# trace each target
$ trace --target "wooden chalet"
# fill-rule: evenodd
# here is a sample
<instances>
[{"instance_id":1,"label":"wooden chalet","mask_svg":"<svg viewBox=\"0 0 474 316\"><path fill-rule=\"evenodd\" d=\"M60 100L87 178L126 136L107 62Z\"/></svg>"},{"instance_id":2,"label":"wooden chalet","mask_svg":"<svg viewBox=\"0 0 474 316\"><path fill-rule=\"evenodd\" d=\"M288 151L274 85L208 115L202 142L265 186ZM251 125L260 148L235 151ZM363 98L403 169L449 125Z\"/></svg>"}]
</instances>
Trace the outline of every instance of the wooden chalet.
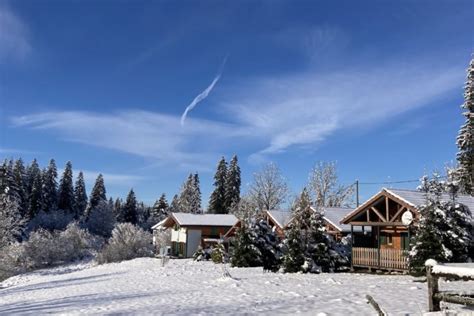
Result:
<instances>
[{"instance_id":1,"label":"wooden chalet","mask_svg":"<svg viewBox=\"0 0 474 316\"><path fill-rule=\"evenodd\" d=\"M234 215L228 214L202 214L180 213L171 213L166 219L152 227L154 233L162 230L171 229L171 255L177 257L188 258L193 256L199 246L205 248L220 241L223 237L239 220Z\"/></svg>"},{"instance_id":2,"label":"wooden chalet","mask_svg":"<svg viewBox=\"0 0 474 316\"><path fill-rule=\"evenodd\" d=\"M351 233L351 229L350 225L342 224L340 222L345 216L353 210L352 208L330 207L326 207L322 210L324 214L323 218L327 234L332 236L335 240L339 241L343 237L348 235ZM274 228L277 234L280 238L284 238L286 227L292 222L292 213L289 211L279 211L273 210L264 212L264 217L269 225ZM363 233L360 227L353 228L353 233ZM316 212L315 208L311 207L312 210ZM369 227L368 231L370 231Z\"/></svg>"},{"instance_id":3,"label":"wooden chalet","mask_svg":"<svg viewBox=\"0 0 474 316\"><path fill-rule=\"evenodd\" d=\"M411 223L419 218L418 208L426 202L425 194L418 191L385 188L348 214L342 219L341 224L350 225L352 233L357 226L365 234L352 234L352 267L386 270L404 271L408 270L408 263L407 258L410 247ZM468 206L472 210L474 210L474 197L466 196L459 196L457 201ZM442 200L451 198L447 195L443 195Z\"/></svg>"},{"instance_id":4,"label":"wooden chalet","mask_svg":"<svg viewBox=\"0 0 474 316\"><path fill-rule=\"evenodd\" d=\"M351 234L351 225L345 224L341 224L342 219L347 215L353 210L352 208L332 207L324 207L323 210L323 221L324 219L326 233L332 236L336 241L340 241L344 237ZM363 231L361 227L353 227L352 232L356 235L366 233L371 230L370 228ZM316 211L313 207L312 210Z\"/></svg>"},{"instance_id":5,"label":"wooden chalet","mask_svg":"<svg viewBox=\"0 0 474 316\"><path fill-rule=\"evenodd\" d=\"M266 210L263 214L264 218L267 222L268 225L274 229L278 237L283 238L285 234L286 233L284 231L286 227L290 222L292 218L292 212L288 211L276 210Z\"/></svg>"}]
</instances>

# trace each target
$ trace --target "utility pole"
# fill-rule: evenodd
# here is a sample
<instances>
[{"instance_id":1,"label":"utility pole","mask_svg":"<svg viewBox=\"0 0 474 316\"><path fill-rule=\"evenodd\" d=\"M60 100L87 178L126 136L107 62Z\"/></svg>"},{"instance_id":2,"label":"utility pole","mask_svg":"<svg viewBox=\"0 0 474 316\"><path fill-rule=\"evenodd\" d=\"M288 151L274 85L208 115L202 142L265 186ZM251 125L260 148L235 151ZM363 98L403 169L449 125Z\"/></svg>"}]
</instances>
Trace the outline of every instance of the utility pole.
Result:
<instances>
[{"instance_id":1,"label":"utility pole","mask_svg":"<svg viewBox=\"0 0 474 316\"><path fill-rule=\"evenodd\" d=\"M356 189L356 205L358 208L359 204L359 180L357 180L355 181Z\"/></svg>"}]
</instances>

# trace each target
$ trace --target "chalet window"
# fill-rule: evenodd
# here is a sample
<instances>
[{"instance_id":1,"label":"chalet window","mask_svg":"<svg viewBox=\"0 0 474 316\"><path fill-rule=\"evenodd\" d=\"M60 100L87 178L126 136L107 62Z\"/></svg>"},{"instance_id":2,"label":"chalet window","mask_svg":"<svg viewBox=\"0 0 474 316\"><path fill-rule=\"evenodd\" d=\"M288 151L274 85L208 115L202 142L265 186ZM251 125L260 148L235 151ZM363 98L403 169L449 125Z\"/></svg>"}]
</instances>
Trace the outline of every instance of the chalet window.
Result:
<instances>
[{"instance_id":1,"label":"chalet window","mask_svg":"<svg viewBox=\"0 0 474 316\"><path fill-rule=\"evenodd\" d=\"M408 250L411 248L409 247L410 241L408 237L408 233L402 233L401 235L402 249L404 250Z\"/></svg>"},{"instance_id":2,"label":"chalet window","mask_svg":"<svg viewBox=\"0 0 474 316\"><path fill-rule=\"evenodd\" d=\"M218 231L217 227L211 227L211 235L212 235L214 236L219 234Z\"/></svg>"}]
</instances>

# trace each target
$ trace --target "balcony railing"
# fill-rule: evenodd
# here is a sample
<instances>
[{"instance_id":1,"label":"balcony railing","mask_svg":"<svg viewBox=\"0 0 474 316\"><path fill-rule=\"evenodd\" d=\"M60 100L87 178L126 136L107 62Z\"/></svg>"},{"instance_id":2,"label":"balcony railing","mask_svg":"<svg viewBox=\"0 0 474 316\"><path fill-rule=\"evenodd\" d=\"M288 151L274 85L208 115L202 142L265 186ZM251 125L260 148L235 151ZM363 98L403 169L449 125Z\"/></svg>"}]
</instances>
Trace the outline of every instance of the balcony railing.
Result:
<instances>
[{"instance_id":1,"label":"balcony railing","mask_svg":"<svg viewBox=\"0 0 474 316\"><path fill-rule=\"evenodd\" d=\"M374 268L392 270L408 270L408 263L407 261L408 251L400 249L382 249L372 248L352 247L352 266Z\"/></svg>"}]
</instances>

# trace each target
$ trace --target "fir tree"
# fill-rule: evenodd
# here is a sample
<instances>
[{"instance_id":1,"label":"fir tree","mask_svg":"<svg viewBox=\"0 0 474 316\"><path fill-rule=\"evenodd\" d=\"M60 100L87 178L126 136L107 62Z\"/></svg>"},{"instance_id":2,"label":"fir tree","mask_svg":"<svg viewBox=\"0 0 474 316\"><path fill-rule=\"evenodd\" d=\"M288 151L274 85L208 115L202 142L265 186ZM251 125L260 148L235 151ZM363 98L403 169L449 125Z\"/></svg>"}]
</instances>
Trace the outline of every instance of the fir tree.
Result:
<instances>
[{"instance_id":1,"label":"fir tree","mask_svg":"<svg viewBox=\"0 0 474 316\"><path fill-rule=\"evenodd\" d=\"M86 210L86 218L90 212L91 209L97 206L100 201L107 201L106 195L106 191L104 181L102 174L99 174L97 178L91 193L89 203Z\"/></svg>"},{"instance_id":2,"label":"fir tree","mask_svg":"<svg viewBox=\"0 0 474 316\"><path fill-rule=\"evenodd\" d=\"M466 119L464 124L460 130L457 139L457 143L459 150L457 154L457 159L459 166L461 185L462 192L474 196L474 59L472 59L468 70L467 81L465 86L464 101L462 107L465 111L463 114Z\"/></svg>"},{"instance_id":3,"label":"fir tree","mask_svg":"<svg viewBox=\"0 0 474 316\"><path fill-rule=\"evenodd\" d=\"M48 213L49 212L54 212L57 210L58 202L57 177L58 176L57 172L57 168L54 159L51 159L48 166L45 171L43 171L42 196L43 210Z\"/></svg>"},{"instance_id":4,"label":"fir tree","mask_svg":"<svg viewBox=\"0 0 474 316\"><path fill-rule=\"evenodd\" d=\"M82 171L80 171L78 175L75 183L74 192L74 209L75 215L74 217L76 220L80 218L85 215L85 213L87 206L87 194L85 185L84 178Z\"/></svg>"},{"instance_id":5,"label":"fir tree","mask_svg":"<svg viewBox=\"0 0 474 316\"><path fill-rule=\"evenodd\" d=\"M265 220L261 219L257 219L251 227L251 228L255 235L255 246L259 249L261 256L261 260L263 267L264 271L270 271L275 272L279 270L280 264L281 255L279 245L280 241L275 232L268 224Z\"/></svg>"},{"instance_id":6,"label":"fir tree","mask_svg":"<svg viewBox=\"0 0 474 316\"><path fill-rule=\"evenodd\" d=\"M261 256L261 252L256 246L253 239L252 233L249 227L246 223L242 222L242 226L238 228L235 236L232 242L232 250L231 265L235 267L257 267L262 265Z\"/></svg>"},{"instance_id":7,"label":"fir tree","mask_svg":"<svg viewBox=\"0 0 474 316\"><path fill-rule=\"evenodd\" d=\"M86 226L90 233L106 238L109 238L114 227L116 222L115 217L112 206L111 207L110 203L104 200L100 200L96 206L92 208L86 222Z\"/></svg>"},{"instance_id":8,"label":"fir tree","mask_svg":"<svg viewBox=\"0 0 474 316\"><path fill-rule=\"evenodd\" d=\"M135 194L132 188L128 193L127 198L125 204L123 208L123 222L127 222L132 224L135 225L138 223L138 217L137 202Z\"/></svg>"},{"instance_id":9,"label":"fir tree","mask_svg":"<svg viewBox=\"0 0 474 316\"><path fill-rule=\"evenodd\" d=\"M113 209L115 216L117 222L123 222L123 218L122 214L123 208L123 202L121 198L117 198L114 203L114 207Z\"/></svg>"},{"instance_id":10,"label":"fir tree","mask_svg":"<svg viewBox=\"0 0 474 316\"><path fill-rule=\"evenodd\" d=\"M201 194L199 186L199 179L198 174L189 174L187 180L183 183L180 194L179 199L179 205L182 212L192 213L197 214L201 213Z\"/></svg>"},{"instance_id":11,"label":"fir tree","mask_svg":"<svg viewBox=\"0 0 474 316\"><path fill-rule=\"evenodd\" d=\"M169 213L176 213L181 212L181 208L179 198L177 194L176 193L173 197L172 201L168 209Z\"/></svg>"},{"instance_id":12,"label":"fir tree","mask_svg":"<svg viewBox=\"0 0 474 316\"><path fill-rule=\"evenodd\" d=\"M229 213L229 211L232 207L240 202L240 191L241 181L240 168L238 164L238 159L236 155L234 155L230 162L229 167L227 171L225 186L225 201L226 213Z\"/></svg>"},{"instance_id":13,"label":"fir tree","mask_svg":"<svg viewBox=\"0 0 474 316\"><path fill-rule=\"evenodd\" d=\"M300 228L296 222L292 222L285 234L286 236L283 242L283 249L282 266L285 272L290 273L300 272L305 262L303 240Z\"/></svg>"},{"instance_id":14,"label":"fir tree","mask_svg":"<svg viewBox=\"0 0 474 316\"><path fill-rule=\"evenodd\" d=\"M226 203L225 196L226 188L227 164L224 157L222 157L218 164L216 173L214 177L214 186L215 188L211 195L209 203L208 212L216 214L224 214L228 213L228 209L226 207Z\"/></svg>"},{"instance_id":15,"label":"fir tree","mask_svg":"<svg viewBox=\"0 0 474 316\"><path fill-rule=\"evenodd\" d=\"M70 161L68 161L65 168L62 176L60 180L59 191L58 208L62 210L66 213L70 213L70 214L74 213L74 195L73 180L73 176L72 165Z\"/></svg>"},{"instance_id":16,"label":"fir tree","mask_svg":"<svg viewBox=\"0 0 474 316\"><path fill-rule=\"evenodd\" d=\"M19 210L22 218L28 218L28 210L29 202L28 200L26 170L23 163L21 158L16 161L13 170L15 185L17 192L19 200Z\"/></svg>"},{"instance_id":17,"label":"fir tree","mask_svg":"<svg viewBox=\"0 0 474 316\"><path fill-rule=\"evenodd\" d=\"M169 207L168 203L166 199L166 195L163 193L160 197L154 204L151 211L151 217L152 215L154 221L156 221L155 223L159 222L168 216L168 211Z\"/></svg>"},{"instance_id":18,"label":"fir tree","mask_svg":"<svg viewBox=\"0 0 474 316\"><path fill-rule=\"evenodd\" d=\"M31 164L27 167L26 172L26 192L28 203L27 211L27 215L30 219L34 217L42 208L41 196L42 178L41 171L38 164L36 159L34 159Z\"/></svg>"},{"instance_id":19,"label":"fir tree","mask_svg":"<svg viewBox=\"0 0 474 316\"><path fill-rule=\"evenodd\" d=\"M442 194L444 190L444 185L439 180L439 178L436 174L433 180L428 179L426 176L422 178L422 183L419 188L426 195L426 204L420 207L419 212L420 216L419 221L414 224L415 234L411 241L411 250L409 256L409 264L410 268L413 273L419 273L424 271L424 264L426 260L433 259L442 262L448 262L452 256L452 251L447 248L443 243L448 239L446 233L448 229L446 209L441 200Z\"/></svg>"},{"instance_id":20,"label":"fir tree","mask_svg":"<svg viewBox=\"0 0 474 316\"><path fill-rule=\"evenodd\" d=\"M43 176L38 166L38 172L34 171L30 169L31 171L30 177L31 177L30 181L32 181L28 199L29 201L28 214L30 219L34 218L39 212L43 210L42 189L43 185L42 182Z\"/></svg>"},{"instance_id":21,"label":"fir tree","mask_svg":"<svg viewBox=\"0 0 474 316\"><path fill-rule=\"evenodd\" d=\"M201 197L200 182L198 172L193 175L192 187L193 189L192 194L191 205L191 209L193 213L198 214L202 213L201 201Z\"/></svg>"}]
</instances>

